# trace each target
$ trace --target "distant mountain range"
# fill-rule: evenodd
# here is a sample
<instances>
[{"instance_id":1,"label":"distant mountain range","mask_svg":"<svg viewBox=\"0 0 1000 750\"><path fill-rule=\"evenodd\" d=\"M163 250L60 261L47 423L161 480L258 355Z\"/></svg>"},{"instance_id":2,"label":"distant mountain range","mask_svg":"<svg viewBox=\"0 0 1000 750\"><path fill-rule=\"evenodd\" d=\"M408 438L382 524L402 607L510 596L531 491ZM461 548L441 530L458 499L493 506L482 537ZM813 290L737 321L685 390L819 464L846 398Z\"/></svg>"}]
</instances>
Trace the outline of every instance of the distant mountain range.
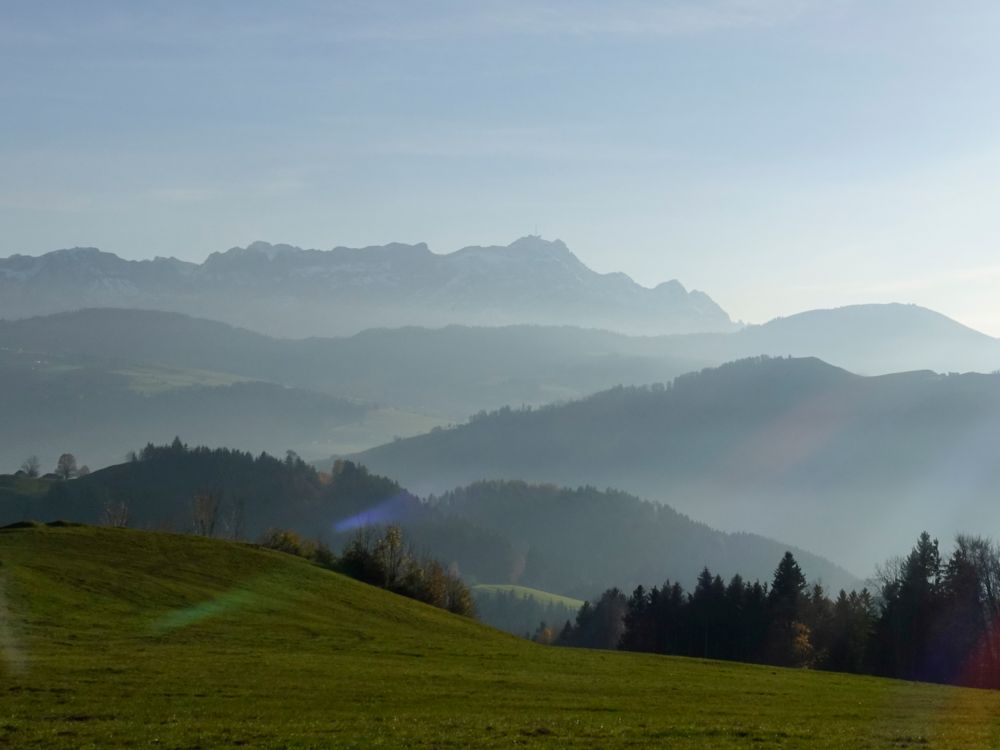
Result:
<instances>
[{"instance_id":1,"label":"distant mountain range","mask_svg":"<svg viewBox=\"0 0 1000 750\"><path fill-rule=\"evenodd\" d=\"M507 409L475 418L466 425L391 443L359 454L356 458L377 472L390 474L418 493L438 492L481 479L510 479L615 488L665 502L715 527L751 531L776 538L790 539L856 571L869 571L886 549L901 549L924 528L946 538L957 531L997 534L1000 523L1000 375L941 375L926 371L864 378L814 359L763 359L743 361L678 378L668 387L616 388L575 402L532 410Z\"/></svg>"},{"instance_id":2,"label":"distant mountain range","mask_svg":"<svg viewBox=\"0 0 1000 750\"><path fill-rule=\"evenodd\" d=\"M147 261L129 261L94 248L60 250L37 257L16 255L0 260L0 317L19 318L90 307L144 308L181 312L223 321L278 336L293 337L344 335L375 327L520 324L573 325L642 334L730 331L738 327L706 293L687 290L675 279L649 290L622 273L600 274L589 269L562 243L529 235L507 246L468 247L449 254L433 254L425 244L310 250L261 242L211 255L202 265L165 257Z\"/></svg>"}]
</instances>

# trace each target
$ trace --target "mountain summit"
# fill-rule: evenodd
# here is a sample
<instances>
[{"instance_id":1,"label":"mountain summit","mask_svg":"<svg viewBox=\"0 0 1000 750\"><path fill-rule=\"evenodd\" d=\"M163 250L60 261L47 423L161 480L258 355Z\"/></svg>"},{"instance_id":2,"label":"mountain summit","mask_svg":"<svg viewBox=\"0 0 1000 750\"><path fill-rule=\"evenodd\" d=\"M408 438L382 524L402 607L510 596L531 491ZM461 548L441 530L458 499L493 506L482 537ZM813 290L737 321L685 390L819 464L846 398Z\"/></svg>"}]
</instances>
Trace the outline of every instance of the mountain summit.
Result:
<instances>
[{"instance_id":1,"label":"mountain summit","mask_svg":"<svg viewBox=\"0 0 1000 750\"><path fill-rule=\"evenodd\" d=\"M282 336L342 335L373 327L524 324L573 325L640 334L656 334L729 331L736 327L726 313L703 292L689 292L675 279L648 290L622 273L600 274L587 267L561 242L528 235L506 246L470 246L448 254L435 254L424 244L393 244L360 248L339 247L326 251L260 242L215 253L199 264L160 258L150 261L130 261L92 248L56 251L37 257L18 255L0 260L0 317L17 318L96 306L157 309L199 315Z\"/></svg>"}]
</instances>

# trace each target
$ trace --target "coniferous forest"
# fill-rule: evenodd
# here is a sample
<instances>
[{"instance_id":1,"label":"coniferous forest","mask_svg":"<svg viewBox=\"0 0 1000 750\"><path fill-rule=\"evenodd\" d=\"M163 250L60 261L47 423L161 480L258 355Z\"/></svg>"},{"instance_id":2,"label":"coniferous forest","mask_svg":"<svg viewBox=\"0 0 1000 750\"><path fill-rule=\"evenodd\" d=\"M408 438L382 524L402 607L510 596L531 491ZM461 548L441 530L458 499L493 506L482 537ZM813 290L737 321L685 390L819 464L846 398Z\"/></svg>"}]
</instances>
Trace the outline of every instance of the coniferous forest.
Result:
<instances>
[{"instance_id":1,"label":"coniferous forest","mask_svg":"<svg viewBox=\"0 0 1000 750\"><path fill-rule=\"evenodd\" d=\"M1000 634L996 625L1000 611L1000 546L977 536L959 536L950 555L943 557L938 542L924 532L906 557L892 559L880 568L870 588L830 596L819 584L811 584L791 553L784 554L770 582L747 581L737 574L727 582L704 568L691 592L671 580L648 589L640 585L629 596L617 589L608 589L594 603L586 602L577 613L575 623L567 622L554 642L564 646L616 649L858 673L996 689L1000 687Z\"/></svg>"}]
</instances>

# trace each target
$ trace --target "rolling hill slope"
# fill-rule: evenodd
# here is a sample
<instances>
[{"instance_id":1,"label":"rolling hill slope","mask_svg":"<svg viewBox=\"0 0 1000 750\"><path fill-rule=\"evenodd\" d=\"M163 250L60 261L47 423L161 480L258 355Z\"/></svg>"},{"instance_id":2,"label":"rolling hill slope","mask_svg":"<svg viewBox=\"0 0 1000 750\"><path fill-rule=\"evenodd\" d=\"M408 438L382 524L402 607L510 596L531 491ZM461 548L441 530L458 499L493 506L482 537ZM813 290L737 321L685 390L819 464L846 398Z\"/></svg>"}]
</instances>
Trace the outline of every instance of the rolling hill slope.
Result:
<instances>
[{"instance_id":1,"label":"rolling hill slope","mask_svg":"<svg viewBox=\"0 0 1000 750\"><path fill-rule=\"evenodd\" d=\"M328 572L298 559L237 544L156 533L104 529L38 527L0 530L0 743L7 747L126 747L151 744L166 747L467 747L471 746L624 747L656 743L678 748L768 746L811 748L931 746L946 748L986 747L1000 739L994 717L1000 709L1000 695L979 691L725 663L538 646Z\"/></svg>"}]
</instances>

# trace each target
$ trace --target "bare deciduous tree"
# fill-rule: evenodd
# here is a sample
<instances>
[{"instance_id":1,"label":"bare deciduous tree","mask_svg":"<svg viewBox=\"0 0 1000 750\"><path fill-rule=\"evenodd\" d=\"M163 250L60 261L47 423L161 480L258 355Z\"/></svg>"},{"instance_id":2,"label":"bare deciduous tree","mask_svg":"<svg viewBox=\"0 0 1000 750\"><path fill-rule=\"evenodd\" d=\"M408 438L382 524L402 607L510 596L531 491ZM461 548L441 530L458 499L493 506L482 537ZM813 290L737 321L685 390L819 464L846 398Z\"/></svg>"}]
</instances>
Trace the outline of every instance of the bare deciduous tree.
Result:
<instances>
[{"instance_id":1,"label":"bare deciduous tree","mask_svg":"<svg viewBox=\"0 0 1000 750\"><path fill-rule=\"evenodd\" d=\"M244 538L245 528L245 503L243 498L237 498L229 504L224 515L223 524L228 537L234 540L240 540Z\"/></svg>"},{"instance_id":2,"label":"bare deciduous tree","mask_svg":"<svg viewBox=\"0 0 1000 750\"><path fill-rule=\"evenodd\" d=\"M119 498L113 499L109 497L105 500L103 508L103 516L105 525L115 528L126 528L129 522L130 502L126 499Z\"/></svg>"},{"instance_id":3,"label":"bare deciduous tree","mask_svg":"<svg viewBox=\"0 0 1000 750\"><path fill-rule=\"evenodd\" d=\"M34 478L39 476L40 470L40 463L37 456L32 455L22 463L20 469L28 476Z\"/></svg>"},{"instance_id":4,"label":"bare deciduous tree","mask_svg":"<svg viewBox=\"0 0 1000 750\"><path fill-rule=\"evenodd\" d=\"M210 537L214 536L218 525L221 508L221 498L218 492L211 491L195 494L193 501L193 514L194 532L199 535Z\"/></svg>"}]
</instances>

